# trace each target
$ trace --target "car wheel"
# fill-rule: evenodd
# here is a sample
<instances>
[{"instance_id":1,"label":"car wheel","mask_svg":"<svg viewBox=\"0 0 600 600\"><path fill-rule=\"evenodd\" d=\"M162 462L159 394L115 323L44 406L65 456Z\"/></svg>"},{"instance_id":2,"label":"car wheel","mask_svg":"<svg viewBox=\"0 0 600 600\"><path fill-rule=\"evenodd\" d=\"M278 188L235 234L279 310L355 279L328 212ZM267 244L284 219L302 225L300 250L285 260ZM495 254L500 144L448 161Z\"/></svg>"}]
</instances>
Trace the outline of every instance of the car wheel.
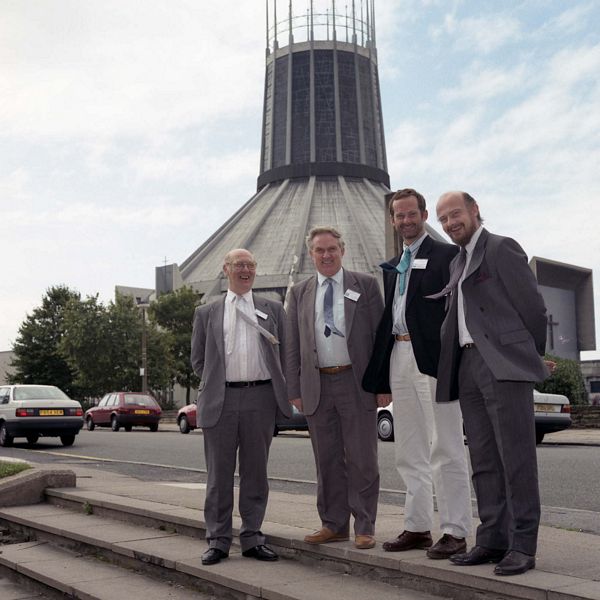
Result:
<instances>
[{"instance_id":1,"label":"car wheel","mask_svg":"<svg viewBox=\"0 0 600 600\"><path fill-rule=\"evenodd\" d=\"M27 442L29 445L33 445L36 444L39 438L39 435L37 434L31 434L27 436Z\"/></svg>"},{"instance_id":2,"label":"car wheel","mask_svg":"<svg viewBox=\"0 0 600 600\"><path fill-rule=\"evenodd\" d=\"M76 435L72 434L68 434L64 435L61 435L60 438L62 444L67 447L68 446L72 446L75 440Z\"/></svg>"},{"instance_id":3,"label":"car wheel","mask_svg":"<svg viewBox=\"0 0 600 600\"><path fill-rule=\"evenodd\" d=\"M157 432L158 430L158 425L157 423L149 426L150 431L153 432Z\"/></svg>"},{"instance_id":4,"label":"car wheel","mask_svg":"<svg viewBox=\"0 0 600 600\"><path fill-rule=\"evenodd\" d=\"M541 444L543 441L545 434L544 432L540 432L536 431L536 444Z\"/></svg>"},{"instance_id":5,"label":"car wheel","mask_svg":"<svg viewBox=\"0 0 600 600\"><path fill-rule=\"evenodd\" d=\"M388 413L381 413L379 417L378 416L377 429L378 437L383 441L394 441L394 433L393 420L392 416Z\"/></svg>"},{"instance_id":6,"label":"car wheel","mask_svg":"<svg viewBox=\"0 0 600 600\"><path fill-rule=\"evenodd\" d=\"M0 446L7 447L12 446L14 438L7 430L5 423L0 424Z\"/></svg>"},{"instance_id":7,"label":"car wheel","mask_svg":"<svg viewBox=\"0 0 600 600\"><path fill-rule=\"evenodd\" d=\"M116 416L114 414L111 418L111 427L112 431L117 432L119 431L120 427Z\"/></svg>"},{"instance_id":8,"label":"car wheel","mask_svg":"<svg viewBox=\"0 0 600 600\"><path fill-rule=\"evenodd\" d=\"M187 417L184 416L186 415L182 415L179 420L178 424L180 432L183 434L187 434L191 431Z\"/></svg>"},{"instance_id":9,"label":"car wheel","mask_svg":"<svg viewBox=\"0 0 600 600\"><path fill-rule=\"evenodd\" d=\"M88 416L86 420L86 427L88 431L93 431L95 428L95 424L92 417L90 416Z\"/></svg>"},{"instance_id":10,"label":"car wheel","mask_svg":"<svg viewBox=\"0 0 600 600\"><path fill-rule=\"evenodd\" d=\"M132 425L125 425L124 428L126 432L131 432L132 430Z\"/></svg>"}]
</instances>

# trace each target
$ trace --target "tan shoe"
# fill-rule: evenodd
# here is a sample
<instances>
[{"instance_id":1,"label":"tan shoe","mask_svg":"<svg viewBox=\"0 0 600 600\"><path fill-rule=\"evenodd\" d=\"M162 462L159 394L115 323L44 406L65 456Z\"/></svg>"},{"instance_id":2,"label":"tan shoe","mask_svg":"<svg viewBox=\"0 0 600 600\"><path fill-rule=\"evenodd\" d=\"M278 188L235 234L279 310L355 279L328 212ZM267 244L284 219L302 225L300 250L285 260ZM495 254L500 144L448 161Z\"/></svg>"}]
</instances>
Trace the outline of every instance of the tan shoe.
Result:
<instances>
[{"instance_id":1,"label":"tan shoe","mask_svg":"<svg viewBox=\"0 0 600 600\"><path fill-rule=\"evenodd\" d=\"M374 536L368 535L355 535L355 547L358 549L369 549L375 547L376 543Z\"/></svg>"},{"instance_id":2,"label":"tan shoe","mask_svg":"<svg viewBox=\"0 0 600 600\"><path fill-rule=\"evenodd\" d=\"M317 531L304 537L304 542L310 544L318 544L336 542L343 541L347 541L349 538L348 534L335 533L327 527L323 527Z\"/></svg>"}]
</instances>

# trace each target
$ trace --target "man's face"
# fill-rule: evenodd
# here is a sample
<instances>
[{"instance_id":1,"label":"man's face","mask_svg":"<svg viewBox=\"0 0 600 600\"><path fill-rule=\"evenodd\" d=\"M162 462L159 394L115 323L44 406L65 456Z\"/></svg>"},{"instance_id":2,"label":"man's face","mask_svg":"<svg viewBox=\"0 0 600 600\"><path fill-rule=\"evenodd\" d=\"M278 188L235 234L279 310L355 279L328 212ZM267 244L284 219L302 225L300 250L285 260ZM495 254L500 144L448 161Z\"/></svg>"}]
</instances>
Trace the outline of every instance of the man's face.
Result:
<instances>
[{"instance_id":1,"label":"man's face","mask_svg":"<svg viewBox=\"0 0 600 600\"><path fill-rule=\"evenodd\" d=\"M330 277L336 274L342 266L342 258L344 254L344 250L339 246L339 240L329 233L322 233L314 236L310 253L313 262L318 272L326 277Z\"/></svg>"},{"instance_id":2,"label":"man's face","mask_svg":"<svg viewBox=\"0 0 600 600\"><path fill-rule=\"evenodd\" d=\"M236 294L243 295L252 289L256 273L256 263L251 253L245 250L240 250L231 254L229 262L224 264L223 270L227 277L229 282L229 289Z\"/></svg>"},{"instance_id":3,"label":"man's face","mask_svg":"<svg viewBox=\"0 0 600 600\"><path fill-rule=\"evenodd\" d=\"M393 215L391 215L391 223L395 230L402 238L405 244L409 245L421 236L423 232L426 219L427 220L428 214L426 210L421 212L418 206L417 198L413 196L409 196L394 201L392 206L393 210Z\"/></svg>"},{"instance_id":4,"label":"man's face","mask_svg":"<svg viewBox=\"0 0 600 600\"><path fill-rule=\"evenodd\" d=\"M479 226L478 216L479 212L477 204L469 205L466 204L461 194L457 193L449 193L441 196L436 208L438 219L444 230L449 236L453 242L461 246L466 246Z\"/></svg>"}]
</instances>

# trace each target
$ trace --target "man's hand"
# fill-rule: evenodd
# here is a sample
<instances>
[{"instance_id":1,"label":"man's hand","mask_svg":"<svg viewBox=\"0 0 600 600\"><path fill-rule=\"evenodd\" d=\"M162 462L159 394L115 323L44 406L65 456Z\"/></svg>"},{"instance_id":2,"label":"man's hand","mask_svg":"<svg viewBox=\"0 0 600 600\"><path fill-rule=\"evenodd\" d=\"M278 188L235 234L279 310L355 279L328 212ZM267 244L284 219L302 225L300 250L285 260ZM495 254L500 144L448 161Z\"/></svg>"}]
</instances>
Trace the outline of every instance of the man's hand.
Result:
<instances>
[{"instance_id":1,"label":"man's hand","mask_svg":"<svg viewBox=\"0 0 600 600\"><path fill-rule=\"evenodd\" d=\"M378 407L385 407L389 405L392 401L392 395L387 393L385 394L377 394L376 397L376 402Z\"/></svg>"},{"instance_id":2,"label":"man's hand","mask_svg":"<svg viewBox=\"0 0 600 600\"><path fill-rule=\"evenodd\" d=\"M290 404L294 406L297 410L301 412L303 411L303 408L302 399L299 397L291 400L290 399Z\"/></svg>"},{"instance_id":3,"label":"man's hand","mask_svg":"<svg viewBox=\"0 0 600 600\"><path fill-rule=\"evenodd\" d=\"M551 375L552 374L556 368L557 364L555 361L549 360L544 360L544 362L548 369Z\"/></svg>"}]
</instances>

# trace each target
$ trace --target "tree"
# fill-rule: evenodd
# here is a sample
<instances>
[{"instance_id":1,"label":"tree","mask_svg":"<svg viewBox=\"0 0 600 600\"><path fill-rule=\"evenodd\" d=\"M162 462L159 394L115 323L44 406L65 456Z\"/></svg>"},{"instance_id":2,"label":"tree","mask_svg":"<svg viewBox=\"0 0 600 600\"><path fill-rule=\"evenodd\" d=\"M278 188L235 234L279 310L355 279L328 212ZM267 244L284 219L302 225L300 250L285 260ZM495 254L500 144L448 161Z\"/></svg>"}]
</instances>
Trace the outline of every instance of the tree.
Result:
<instances>
[{"instance_id":1,"label":"tree","mask_svg":"<svg viewBox=\"0 0 600 600\"><path fill-rule=\"evenodd\" d=\"M543 382L536 384L535 388L540 392L566 395L569 399L571 404L587 404L587 395L584 382L579 363L573 360L558 357L550 355L546 355L544 359L556 362L556 367L552 375Z\"/></svg>"},{"instance_id":2,"label":"tree","mask_svg":"<svg viewBox=\"0 0 600 600\"><path fill-rule=\"evenodd\" d=\"M40 307L35 308L20 326L13 348L15 355L11 366L16 370L10 379L11 383L28 383L56 385L70 396L77 397L80 393L74 381L73 370L60 351L60 345L64 332L64 311L71 302L79 302L80 294L64 286L54 286L47 290Z\"/></svg>"},{"instance_id":3,"label":"tree","mask_svg":"<svg viewBox=\"0 0 600 600\"><path fill-rule=\"evenodd\" d=\"M172 335L173 343L173 353L175 372L175 381L186 389L186 404L190 403L190 389L199 386L199 380L193 371L190 360L190 355L192 328L195 308L199 303L201 296L191 288L185 286L173 292L162 294L150 306L150 319Z\"/></svg>"},{"instance_id":4,"label":"tree","mask_svg":"<svg viewBox=\"0 0 600 600\"><path fill-rule=\"evenodd\" d=\"M106 306L98 302L98 296L89 297L83 302L69 304L65 314L65 333L61 345L61 351L73 371L75 381L87 397L98 397L109 391L121 390L132 391L141 389L140 377L142 328L141 313L132 298L117 294L116 298ZM171 354L172 340L167 332L161 332L151 324L147 325L148 371L148 381L150 389L163 389L169 386L174 377Z\"/></svg>"}]
</instances>

